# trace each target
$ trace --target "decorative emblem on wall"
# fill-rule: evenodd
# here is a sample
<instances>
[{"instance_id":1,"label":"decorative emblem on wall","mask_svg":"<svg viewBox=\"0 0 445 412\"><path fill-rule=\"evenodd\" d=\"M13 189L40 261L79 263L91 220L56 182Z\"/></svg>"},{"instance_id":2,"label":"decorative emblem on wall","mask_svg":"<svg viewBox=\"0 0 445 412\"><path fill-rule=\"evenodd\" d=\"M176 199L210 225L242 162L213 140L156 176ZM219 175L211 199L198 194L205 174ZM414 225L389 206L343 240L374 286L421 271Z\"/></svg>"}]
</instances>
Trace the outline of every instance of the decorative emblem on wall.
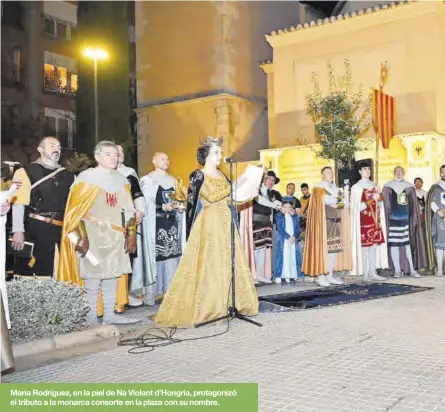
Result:
<instances>
[{"instance_id":1,"label":"decorative emblem on wall","mask_svg":"<svg viewBox=\"0 0 445 412\"><path fill-rule=\"evenodd\" d=\"M426 153L426 151L425 142L421 141L417 141L412 143L412 152L413 160L417 161L421 161L425 159Z\"/></svg>"}]
</instances>

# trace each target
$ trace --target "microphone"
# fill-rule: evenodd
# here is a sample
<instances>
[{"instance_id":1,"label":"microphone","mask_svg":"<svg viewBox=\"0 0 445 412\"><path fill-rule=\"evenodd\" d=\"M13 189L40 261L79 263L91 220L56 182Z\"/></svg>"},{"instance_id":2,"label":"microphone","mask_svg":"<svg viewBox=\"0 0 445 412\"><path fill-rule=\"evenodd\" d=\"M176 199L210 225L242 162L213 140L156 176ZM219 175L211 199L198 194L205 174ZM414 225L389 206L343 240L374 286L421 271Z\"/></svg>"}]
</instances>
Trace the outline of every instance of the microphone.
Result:
<instances>
[{"instance_id":1,"label":"microphone","mask_svg":"<svg viewBox=\"0 0 445 412\"><path fill-rule=\"evenodd\" d=\"M234 158L235 160L235 156L231 157L226 157L222 160L226 163L233 163L235 162Z\"/></svg>"}]
</instances>

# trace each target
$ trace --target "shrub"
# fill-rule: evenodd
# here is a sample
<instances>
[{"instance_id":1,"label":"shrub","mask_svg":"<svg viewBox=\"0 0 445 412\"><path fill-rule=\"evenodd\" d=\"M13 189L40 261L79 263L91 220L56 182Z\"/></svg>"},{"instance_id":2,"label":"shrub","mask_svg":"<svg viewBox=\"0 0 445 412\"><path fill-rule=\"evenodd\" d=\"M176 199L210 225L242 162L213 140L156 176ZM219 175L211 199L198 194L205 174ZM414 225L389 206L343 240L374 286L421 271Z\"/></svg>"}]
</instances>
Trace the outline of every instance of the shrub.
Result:
<instances>
[{"instance_id":1,"label":"shrub","mask_svg":"<svg viewBox=\"0 0 445 412\"><path fill-rule=\"evenodd\" d=\"M89 168L89 167L93 167L95 164L94 160L92 158L85 154L75 152L71 157L66 160L66 169L76 174L78 174L83 171Z\"/></svg>"},{"instance_id":2,"label":"shrub","mask_svg":"<svg viewBox=\"0 0 445 412\"><path fill-rule=\"evenodd\" d=\"M86 315L89 310L83 292L82 288L47 279L32 279L17 279L7 283L7 289L9 309L11 321L11 339L15 342L20 342L47 337L49 336L87 329Z\"/></svg>"}]
</instances>

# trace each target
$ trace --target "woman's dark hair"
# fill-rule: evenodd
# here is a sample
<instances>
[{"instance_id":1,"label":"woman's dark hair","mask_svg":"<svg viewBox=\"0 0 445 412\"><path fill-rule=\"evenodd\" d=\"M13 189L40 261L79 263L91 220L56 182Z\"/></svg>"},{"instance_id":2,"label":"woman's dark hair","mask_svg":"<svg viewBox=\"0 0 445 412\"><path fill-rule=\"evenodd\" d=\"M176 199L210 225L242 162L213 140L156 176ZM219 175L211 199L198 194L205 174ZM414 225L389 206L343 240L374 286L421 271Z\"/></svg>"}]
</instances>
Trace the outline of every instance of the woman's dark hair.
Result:
<instances>
[{"instance_id":1,"label":"woman's dark hair","mask_svg":"<svg viewBox=\"0 0 445 412\"><path fill-rule=\"evenodd\" d=\"M200 165L203 166L205 165L206 158L208 157L210 150L210 146L200 146L197 150L197 160Z\"/></svg>"}]
</instances>

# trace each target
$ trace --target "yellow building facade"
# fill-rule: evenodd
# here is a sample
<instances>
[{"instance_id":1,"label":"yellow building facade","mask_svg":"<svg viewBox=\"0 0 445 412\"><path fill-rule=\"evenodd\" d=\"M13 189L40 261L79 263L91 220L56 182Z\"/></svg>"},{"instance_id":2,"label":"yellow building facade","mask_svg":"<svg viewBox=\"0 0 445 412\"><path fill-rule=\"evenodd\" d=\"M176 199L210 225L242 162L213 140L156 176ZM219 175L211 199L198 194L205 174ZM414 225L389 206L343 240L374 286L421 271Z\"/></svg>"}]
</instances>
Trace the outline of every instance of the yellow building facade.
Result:
<instances>
[{"instance_id":1,"label":"yellow building facade","mask_svg":"<svg viewBox=\"0 0 445 412\"><path fill-rule=\"evenodd\" d=\"M313 88L311 80L313 71L318 73L322 90L327 93L328 83L326 64L330 61L336 73L344 72L344 60L348 59L351 65L354 84L362 84L365 93L379 87L381 63L388 62L389 76L383 91L396 99L396 136L392 139L389 149L380 148L378 177L380 185L392 178L395 165L403 165L407 171L406 179L412 181L418 176L423 178L426 188L439 178L439 166L445 163L445 4L442 0L393 4L376 4L382 2L366 2L368 7L375 3L373 7L357 11L352 8L334 17L316 20L270 33L265 37L273 48L273 61L268 61L261 66L267 76L269 149L260 151L260 162L274 170L281 177L280 190L284 190L288 182L313 184L320 180L320 168L330 162L317 158L313 124L306 114L305 97ZM370 144L357 154L356 159L375 157L375 145ZM303 136L308 143L304 146L297 146L298 136ZM368 139L376 136L372 128L365 135Z\"/></svg>"},{"instance_id":2,"label":"yellow building facade","mask_svg":"<svg viewBox=\"0 0 445 412\"><path fill-rule=\"evenodd\" d=\"M272 49L265 39L263 34L278 27L318 17L316 12L300 3L287 1L138 1L136 5L135 23L137 59L137 96L139 173L143 175L152 169L151 158L155 152L165 151L171 159L171 173L187 181L191 172L197 167L196 152L200 139L208 135L225 137L224 156L235 154L238 161L249 161L258 159L259 150L268 148L267 95L266 77L257 63L272 57Z\"/></svg>"}]
</instances>

